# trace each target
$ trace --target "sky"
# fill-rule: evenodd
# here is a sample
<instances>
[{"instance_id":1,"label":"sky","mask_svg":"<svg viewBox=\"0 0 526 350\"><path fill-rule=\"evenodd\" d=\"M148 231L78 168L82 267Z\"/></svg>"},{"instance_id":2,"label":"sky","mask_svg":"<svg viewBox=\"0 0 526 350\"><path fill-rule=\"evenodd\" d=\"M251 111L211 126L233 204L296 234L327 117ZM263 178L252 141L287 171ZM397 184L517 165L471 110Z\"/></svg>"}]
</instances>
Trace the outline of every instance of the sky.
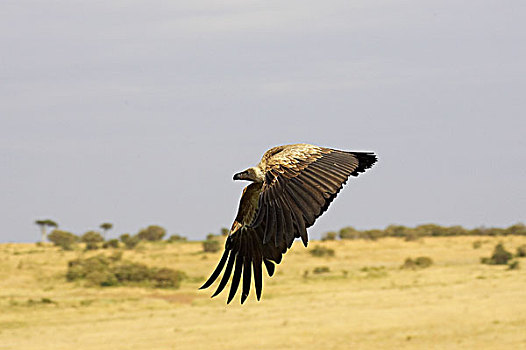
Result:
<instances>
[{"instance_id":1,"label":"sky","mask_svg":"<svg viewBox=\"0 0 526 350\"><path fill-rule=\"evenodd\" d=\"M505 227L526 220L526 2L520 0L416 1L305 1L46 1L0 1L0 210L2 221L0 242L33 242L41 238L34 220L50 218L58 222L61 228L80 235L108 221L115 225L109 237L135 232L151 224L162 225L171 233L197 240L231 225L245 182L234 182L231 175L258 163L264 151L276 145L304 142L338 149L376 152L380 160L373 169L351 180L309 232L316 239L324 232L350 225L361 229L380 228L390 224L416 225L426 223L449 225Z\"/></svg>"}]
</instances>

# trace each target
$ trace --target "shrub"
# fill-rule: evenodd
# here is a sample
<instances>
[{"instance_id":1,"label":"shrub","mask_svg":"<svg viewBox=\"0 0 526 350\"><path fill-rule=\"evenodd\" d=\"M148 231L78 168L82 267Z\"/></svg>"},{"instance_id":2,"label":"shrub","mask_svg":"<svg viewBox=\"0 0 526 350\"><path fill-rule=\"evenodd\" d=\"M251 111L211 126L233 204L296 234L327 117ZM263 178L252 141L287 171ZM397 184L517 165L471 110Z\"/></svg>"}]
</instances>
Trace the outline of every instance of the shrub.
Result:
<instances>
[{"instance_id":1,"label":"shrub","mask_svg":"<svg viewBox=\"0 0 526 350\"><path fill-rule=\"evenodd\" d=\"M324 257L326 256L331 257L335 255L335 253L334 249L329 248L321 246L315 246L310 252L310 254L316 257Z\"/></svg>"},{"instance_id":2,"label":"shrub","mask_svg":"<svg viewBox=\"0 0 526 350\"><path fill-rule=\"evenodd\" d=\"M178 235L179 234L174 234L169 237L168 242L179 242L186 241L187 239L186 237Z\"/></svg>"},{"instance_id":3,"label":"shrub","mask_svg":"<svg viewBox=\"0 0 526 350\"><path fill-rule=\"evenodd\" d=\"M517 249L517 251L516 256L519 257L526 257L526 244L524 244L520 246Z\"/></svg>"},{"instance_id":4,"label":"shrub","mask_svg":"<svg viewBox=\"0 0 526 350\"><path fill-rule=\"evenodd\" d=\"M152 241L158 241L162 240L162 239L166 233L166 231L164 228L157 225L151 225L144 229L140 230L138 234L137 235L141 240Z\"/></svg>"},{"instance_id":5,"label":"shrub","mask_svg":"<svg viewBox=\"0 0 526 350\"><path fill-rule=\"evenodd\" d=\"M228 235L230 232L231 231L227 228L223 227L220 231L222 236L228 236Z\"/></svg>"},{"instance_id":6,"label":"shrub","mask_svg":"<svg viewBox=\"0 0 526 350\"><path fill-rule=\"evenodd\" d=\"M421 256L423 257L418 257L414 259L410 258L406 258L403 265L400 267L403 269L418 269L430 267L433 263L432 259L428 257L425 257Z\"/></svg>"},{"instance_id":7,"label":"shrub","mask_svg":"<svg viewBox=\"0 0 526 350\"><path fill-rule=\"evenodd\" d=\"M367 278L379 278L386 277L388 274L385 268L385 266L365 266L360 269L361 272L365 272Z\"/></svg>"},{"instance_id":8,"label":"shrub","mask_svg":"<svg viewBox=\"0 0 526 350\"><path fill-rule=\"evenodd\" d=\"M494 251L491 257L489 258L481 258L481 263L485 264L496 265L505 265L507 264L509 260L511 260L513 256L510 252L506 251L502 243L500 243L495 246Z\"/></svg>"},{"instance_id":9,"label":"shrub","mask_svg":"<svg viewBox=\"0 0 526 350\"><path fill-rule=\"evenodd\" d=\"M87 243L86 244L86 250L95 250L99 248L97 244L104 241L104 240L103 236L98 232L94 231L88 231L80 237L81 242Z\"/></svg>"},{"instance_id":10,"label":"shrub","mask_svg":"<svg viewBox=\"0 0 526 350\"><path fill-rule=\"evenodd\" d=\"M186 276L183 272L167 268L162 268L155 271L151 274L151 278L154 282L155 287L160 288L173 288L178 289L182 281Z\"/></svg>"},{"instance_id":11,"label":"shrub","mask_svg":"<svg viewBox=\"0 0 526 350\"><path fill-rule=\"evenodd\" d=\"M97 243L99 242L103 242L104 240L103 236L98 232L94 231L88 231L80 237L81 242L87 243L89 242L93 242Z\"/></svg>"},{"instance_id":12,"label":"shrub","mask_svg":"<svg viewBox=\"0 0 526 350\"><path fill-rule=\"evenodd\" d=\"M87 274L85 277L88 286L101 286L105 287L112 286L117 286L119 282L116 277L111 271L107 270L102 270L100 271L93 271Z\"/></svg>"},{"instance_id":13,"label":"shrub","mask_svg":"<svg viewBox=\"0 0 526 350\"><path fill-rule=\"evenodd\" d=\"M104 242L102 247L105 249L112 248L118 248L119 246L119 241L116 239L111 239L105 242Z\"/></svg>"},{"instance_id":14,"label":"shrub","mask_svg":"<svg viewBox=\"0 0 526 350\"><path fill-rule=\"evenodd\" d=\"M207 240L212 240L216 238L218 236L214 235L216 234L211 233L207 234L206 239Z\"/></svg>"},{"instance_id":15,"label":"shrub","mask_svg":"<svg viewBox=\"0 0 526 350\"><path fill-rule=\"evenodd\" d=\"M363 232L363 238L371 240L376 240L383 237L384 236L384 232L382 230L374 229L372 230L367 230Z\"/></svg>"},{"instance_id":16,"label":"shrub","mask_svg":"<svg viewBox=\"0 0 526 350\"><path fill-rule=\"evenodd\" d=\"M217 252L221 249L221 245L219 241L212 239L208 239L204 241L203 240L202 246L203 244L203 251L206 252Z\"/></svg>"},{"instance_id":17,"label":"shrub","mask_svg":"<svg viewBox=\"0 0 526 350\"><path fill-rule=\"evenodd\" d=\"M129 249L134 249L140 242L140 238L136 235L130 236L132 235L126 234L124 234L120 236L121 241L124 243L126 248Z\"/></svg>"},{"instance_id":18,"label":"shrub","mask_svg":"<svg viewBox=\"0 0 526 350\"><path fill-rule=\"evenodd\" d=\"M520 269L520 265L518 260L515 260L511 261L508 265L508 270L518 270Z\"/></svg>"},{"instance_id":19,"label":"shrub","mask_svg":"<svg viewBox=\"0 0 526 350\"><path fill-rule=\"evenodd\" d=\"M332 231L324 234L321 239L323 241L331 241L336 240L337 234L336 232L332 232Z\"/></svg>"},{"instance_id":20,"label":"shrub","mask_svg":"<svg viewBox=\"0 0 526 350\"><path fill-rule=\"evenodd\" d=\"M150 279L150 269L145 265L140 263L128 262L124 262L111 268L112 272L115 276L119 282L139 282Z\"/></svg>"},{"instance_id":21,"label":"shrub","mask_svg":"<svg viewBox=\"0 0 526 350\"><path fill-rule=\"evenodd\" d=\"M56 246L60 247L64 250L72 250L74 245L76 241L77 243L78 237L77 236L69 232L61 230L55 229L48 235L48 239Z\"/></svg>"},{"instance_id":22,"label":"shrub","mask_svg":"<svg viewBox=\"0 0 526 350\"><path fill-rule=\"evenodd\" d=\"M327 266L319 266L314 268L313 271L314 274L319 274L328 273L330 272L330 268Z\"/></svg>"},{"instance_id":23,"label":"shrub","mask_svg":"<svg viewBox=\"0 0 526 350\"><path fill-rule=\"evenodd\" d=\"M181 282L186 276L183 272L167 268L151 268L141 263L126 261L120 261L122 254L115 254L109 257L103 255L99 255L85 259L76 259L69 262L66 277L68 281L72 281L84 279L87 286L100 286L104 287L108 286L129 285L143 284L158 288L178 288Z\"/></svg>"},{"instance_id":24,"label":"shrub","mask_svg":"<svg viewBox=\"0 0 526 350\"><path fill-rule=\"evenodd\" d=\"M66 276L67 280L70 281L86 278L86 276L95 272L102 272L108 269L110 262L108 258L102 255L99 255L84 259L75 259L68 262L68 270Z\"/></svg>"},{"instance_id":25,"label":"shrub","mask_svg":"<svg viewBox=\"0 0 526 350\"><path fill-rule=\"evenodd\" d=\"M479 240L475 241L473 243L473 249L478 249L482 246L482 242Z\"/></svg>"},{"instance_id":26,"label":"shrub","mask_svg":"<svg viewBox=\"0 0 526 350\"><path fill-rule=\"evenodd\" d=\"M521 235L526 235L526 225L525 225L522 223L518 223L511 226L506 229L506 234Z\"/></svg>"},{"instance_id":27,"label":"shrub","mask_svg":"<svg viewBox=\"0 0 526 350\"><path fill-rule=\"evenodd\" d=\"M408 231L411 230L411 229L401 225L390 225L386 227L385 231L387 236L396 237L404 237L406 236Z\"/></svg>"},{"instance_id":28,"label":"shrub","mask_svg":"<svg viewBox=\"0 0 526 350\"><path fill-rule=\"evenodd\" d=\"M358 231L353 227L349 226L349 227L342 228L339 232L339 235L340 239L354 239L359 238L359 231Z\"/></svg>"}]
</instances>

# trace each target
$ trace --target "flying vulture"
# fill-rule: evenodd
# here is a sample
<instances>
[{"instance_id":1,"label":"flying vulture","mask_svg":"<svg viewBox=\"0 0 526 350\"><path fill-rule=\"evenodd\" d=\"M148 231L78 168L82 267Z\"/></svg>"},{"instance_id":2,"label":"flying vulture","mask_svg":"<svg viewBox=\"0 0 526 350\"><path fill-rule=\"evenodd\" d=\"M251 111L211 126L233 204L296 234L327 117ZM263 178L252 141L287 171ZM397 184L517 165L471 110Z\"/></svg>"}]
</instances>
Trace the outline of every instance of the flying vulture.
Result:
<instances>
[{"instance_id":1,"label":"flying vulture","mask_svg":"<svg viewBox=\"0 0 526 350\"><path fill-rule=\"evenodd\" d=\"M357 176L373 165L378 158L371 152L348 152L306 144L296 144L275 147L266 151L258 165L234 175L233 180L247 180L253 182L243 189L238 211L225 243L225 250L216 268L210 277L199 289L209 288L225 268L218 287L212 297L218 295L225 287L233 271L233 275L227 302L232 300L242 280L241 304L245 301L249 294L251 281L253 274L256 297L260 300L262 289L262 265L264 264L269 276L273 275L276 264L280 263L283 255L291 246L295 238L300 238L306 247L308 242L307 228L313 225L316 219L325 212L350 176Z\"/></svg>"}]
</instances>

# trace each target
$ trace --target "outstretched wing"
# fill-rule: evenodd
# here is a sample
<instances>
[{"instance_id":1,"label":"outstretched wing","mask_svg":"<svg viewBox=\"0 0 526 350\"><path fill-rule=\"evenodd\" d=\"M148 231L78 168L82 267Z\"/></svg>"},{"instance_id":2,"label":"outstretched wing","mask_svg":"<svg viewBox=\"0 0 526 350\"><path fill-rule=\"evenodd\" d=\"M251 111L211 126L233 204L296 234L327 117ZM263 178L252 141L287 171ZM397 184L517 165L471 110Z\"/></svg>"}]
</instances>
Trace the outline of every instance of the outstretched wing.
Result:
<instances>
[{"instance_id":1,"label":"outstretched wing","mask_svg":"<svg viewBox=\"0 0 526 350\"><path fill-rule=\"evenodd\" d=\"M276 147L266 152L259 166L265 171L265 181L261 183L252 183L244 189L237 215L225 244L225 250L216 269L200 289L208 288L219 276L224 268L224 273L215 292L211 297L218 295L226 286L233 272L227 303L232 300L242 280L241 304L245 301L249 294L251 281L253 274L257 300L261 298L262 284L262 265L264 264L270 277L274 273L275 265L280 263L283 255L292 244L294 238L300 237L306 247L308 240L306 229L314 224L315 220L326 210L346 182L349 176L357 176L375 163L377 158L373 153L347 152L301 144L297 145Z\"/></svg>"},{"instance_id":2,"label":"outstretched wing","mask_svg":"<svg viewBox=\"0 0 526 350\"><path fill-rule=\"evenodd\" d=\"M275 247L285 246L290 248L295 238L300 237L306 247L308 238L306 229L314 224L315 220L326 211L328 207L337 195L350 176L357 176L373 165L377 159L373 153L367 152L348 152L302 144L289 146L281 146L270 150L264 155L260 165L265 170L265 179L259 196L257 210L254 221L248 226L255 228L265 227L264 232L263 243L267 245L272 239Z\"/></svg>"},{"instance_id":3,"label":"outstretched wing","mask_svg":"<svg viewBox=\"0 0 526 350\"><path fill-rule=\"evenodd\" d=\"M248 227L248 223L252 222L257 211L257 203L263 183L252 183L244 189L240 202L238 213L225 243L225 250L218 265L209 278L199 289L208 288L219 276L224 269L223 275L217 289L212 297L217 295L225 288L233 271L233 275L227 302L230 303L236 293L242 278L242 287L241 304L245 301L249 294L251 281L253 272L254 283L257 299L260 300L262 289L262 265L264 264L269 275L273 275L275 268L274 263L281 263L282 254L286 251L286 246L277 247L273 244L263 244L265 225L254 228Z\"/></svg>"}]
</instances>

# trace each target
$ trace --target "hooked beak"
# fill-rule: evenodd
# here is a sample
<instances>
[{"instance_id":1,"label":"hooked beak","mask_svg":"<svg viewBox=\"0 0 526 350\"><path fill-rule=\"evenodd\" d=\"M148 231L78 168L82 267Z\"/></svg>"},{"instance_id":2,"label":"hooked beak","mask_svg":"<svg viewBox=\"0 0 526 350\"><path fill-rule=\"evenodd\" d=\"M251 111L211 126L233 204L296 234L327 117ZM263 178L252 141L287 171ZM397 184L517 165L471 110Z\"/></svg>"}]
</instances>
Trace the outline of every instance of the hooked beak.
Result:
<instances>
[{"instance_id":1,"label":"hooked beak","mask_svg":"<svg viewBox=\"0 0 526 350\"><path fill-rule=\"evenodd\" d=\"M237 173L233 176L233 180L242 180L246 179L246 175L247 175L246 171L242 171L244 172Z\"/></svg>"}]
</instances>

